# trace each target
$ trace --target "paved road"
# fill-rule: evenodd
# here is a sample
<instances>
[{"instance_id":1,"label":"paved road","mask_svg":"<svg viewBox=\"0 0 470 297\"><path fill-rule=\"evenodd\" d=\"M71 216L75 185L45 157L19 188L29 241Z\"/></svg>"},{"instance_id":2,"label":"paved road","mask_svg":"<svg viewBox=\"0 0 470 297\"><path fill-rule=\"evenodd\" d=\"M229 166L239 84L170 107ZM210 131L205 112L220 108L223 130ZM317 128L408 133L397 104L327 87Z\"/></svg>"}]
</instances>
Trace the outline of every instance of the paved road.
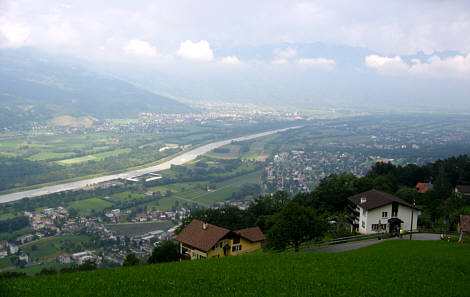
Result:
<instances>
[{"instance_id":1,"label":"paved road","mask_svg":"<svg viewBox=\"0 0 470 297\"><path fill-rule=\"evenodd\" d=\"M311 249L303 252L341 252L353 250L383 242L385 240L370 239L372 240L367 240L359 241L348 243L332 245ZM440 235L438 234L421 233L417 233L412 236L412 240L440 240ZM409 240L409 235L405 235L402 240ZM386 240L401 240L398 238L392 238Z\"/></svg>"},{"instance_id":2,"label":"paved road","mask_svg":"<svg viewBox=\"0 0 470 297\"><path fill-rule=\"evenodd\" d=\"M233 141L243 141L257 138L285 131L287 130L300 128L300 126L286 128L273 130L236 138L210 143L196 148L186 152L170 160L157 165L145 168L112 175L103 176L95 178L44 187L36 189L8 194L0 195L0 203L2 203L19 200L28 197L30 198L54 193L83 188L87 186L113 180L130 178L154 172L157 172L168 169L173 165L180 165L186 163L195 159L199 156L219 147L229 144Z\"/></svg>"},{"instance_id":3,"label":"paved road","mask_svg":"<svg viewBox=\"0 0 470 297\"><path fill-rule=\"evenodd\" d=\"M372 245L377 244L383 242L383 240L371 239L373 240L367 240L359 241L348 243L332 245L316 248L309 250L304 251L306 252L341 252L353 250Z\"/></svg>"}]
</instances>

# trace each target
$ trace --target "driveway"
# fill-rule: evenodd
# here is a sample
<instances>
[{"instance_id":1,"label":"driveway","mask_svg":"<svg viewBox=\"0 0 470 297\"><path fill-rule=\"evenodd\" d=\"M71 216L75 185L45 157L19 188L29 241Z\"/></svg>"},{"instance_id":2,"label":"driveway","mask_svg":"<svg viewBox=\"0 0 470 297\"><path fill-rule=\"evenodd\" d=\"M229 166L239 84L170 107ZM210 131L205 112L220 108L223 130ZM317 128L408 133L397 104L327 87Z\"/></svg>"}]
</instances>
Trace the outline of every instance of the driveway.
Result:
<instances>
[{"instance_id":1,"label":"driveway","mask_svg":"<svg viewBox=\"0 0 470 297\"><path fill-rule=\"evenodd\" d=\"M311 249L302 252L341 252L353 250L383 242L385 240L370 239L372 240L365 240L347 243L341 244L332 245ZM412 237L413 240L440 240L440 234L420 233L414 233ZM404 235L403 240L409 240L409 235ZM400 240L397 238L392 238L386 240Z\"/></svg>"},{"instance_id":2,"label":"driveway","mask_svg":"<svg viewBox=\"0 0 470 297\"><path fill-rule=\"evenodd\" d=\"M353 250L372 245L377 244L383 242L383 240L371 239L373 240L365 240L353 242L348 243L331 245L312 249L304 251L305 252L341 252Z\"/></svg>"}]
</instances>

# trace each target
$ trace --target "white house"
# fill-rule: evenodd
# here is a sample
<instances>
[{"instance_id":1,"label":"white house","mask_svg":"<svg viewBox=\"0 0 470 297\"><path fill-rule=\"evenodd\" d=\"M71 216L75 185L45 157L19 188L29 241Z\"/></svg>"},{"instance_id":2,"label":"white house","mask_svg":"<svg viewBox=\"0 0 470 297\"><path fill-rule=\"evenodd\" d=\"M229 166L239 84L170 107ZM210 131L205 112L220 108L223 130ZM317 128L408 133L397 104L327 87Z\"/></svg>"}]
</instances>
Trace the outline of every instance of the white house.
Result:
<instances>
[{"instance_id":1,"label":"white house","mask_svg":"<svg viewBox=\"0 0 470 297\"><path fill-rule=\"evenodd\" d=\"M381 230L389 232L393 232L399 230L401 227L404 231L417 230L417 224L418 216L421 215L421 211L411 204L393 195L383 192L375 190L371 190L347 198L356 205L355 211L356 213L356 219L354 223L360 233L365 234L371 234Z\"/></svg>"}]
</instances>

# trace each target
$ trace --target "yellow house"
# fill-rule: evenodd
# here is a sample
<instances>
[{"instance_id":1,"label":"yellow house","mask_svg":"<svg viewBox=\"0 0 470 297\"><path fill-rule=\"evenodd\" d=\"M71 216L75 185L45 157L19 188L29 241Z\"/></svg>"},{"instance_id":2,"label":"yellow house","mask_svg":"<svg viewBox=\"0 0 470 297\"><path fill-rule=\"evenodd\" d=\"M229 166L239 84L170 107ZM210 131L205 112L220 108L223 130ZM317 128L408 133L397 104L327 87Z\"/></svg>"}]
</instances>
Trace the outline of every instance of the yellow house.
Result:
<instances>
[{"instance_id":1,"label":"yellow house","mask_svg":"<svg viewBox=\"0 0 470 297\"><path fill-rule=\"evenodd\" d=\"M265 239L264 235L258 227L256 227L233 231L197 220L193 220L185 229L180 232L176 238L180 245L180 254L184 257L191 260L195 259L214 258L229 256L239 255L251 252L260 249Z\"/></svg>"}]
</instances>

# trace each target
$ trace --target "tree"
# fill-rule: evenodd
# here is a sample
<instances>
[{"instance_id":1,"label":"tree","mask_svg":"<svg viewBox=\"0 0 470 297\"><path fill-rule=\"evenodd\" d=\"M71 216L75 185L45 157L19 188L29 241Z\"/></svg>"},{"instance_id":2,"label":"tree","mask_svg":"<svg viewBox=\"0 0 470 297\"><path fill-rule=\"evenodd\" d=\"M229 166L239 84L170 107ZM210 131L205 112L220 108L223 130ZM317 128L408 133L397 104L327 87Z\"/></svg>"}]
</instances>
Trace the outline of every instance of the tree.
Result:
<instances>
[{"instance_id":1,"label":"tree","mask_svg":"<svg viewBox=\"0 0 470 297\"><path fill-rule=\"evenodd\" d=\"M412 188L403 186L398 189L398 191L394 194L398 197L411 204L416 200L417 194L417 190L414 188Z\"/></svg>"},{"instance_id":2,"label":"tree","mask_svg":"<svg viewBox=\"0 0 470 297\"><path fill-rule=\"evenodd\" d=\"M170 262L177 261L179 258L179 253L178 249L179 249L178 243L177 243L173 241L164 241L164 242L154 248L152 254L149 258L147 262L147 264L152 264L164 262Z\"/></svg>"},{"instance_id":3,"label":"tree","mask_svg":"<svg viewBox=\"0 0 470 297\"><path fill-rule=\"evenodd\" d=\"M122 266L124 267L127 266L132 266L139 265L140 263L139 259L136 257L135 253L128 253L125 258Z\"/></svg>"},{"instance_id":4,"label":"tree","mask_svg":"<svg viewBox=\"0 0 470 297\"><path fill-rule=\"evenodd\" d=\"M311 240L320 236L327 230L327 225L325 221L317 215L315 211L311 208L303 207L296 202L290 201L284 206L280 212L271 216L268 223L271 225L267 234L268 246L275 250L283 250L290 246L294 246L296 252L298 252L300 245L304 242Z\"/></svg>"}]
</instances>

